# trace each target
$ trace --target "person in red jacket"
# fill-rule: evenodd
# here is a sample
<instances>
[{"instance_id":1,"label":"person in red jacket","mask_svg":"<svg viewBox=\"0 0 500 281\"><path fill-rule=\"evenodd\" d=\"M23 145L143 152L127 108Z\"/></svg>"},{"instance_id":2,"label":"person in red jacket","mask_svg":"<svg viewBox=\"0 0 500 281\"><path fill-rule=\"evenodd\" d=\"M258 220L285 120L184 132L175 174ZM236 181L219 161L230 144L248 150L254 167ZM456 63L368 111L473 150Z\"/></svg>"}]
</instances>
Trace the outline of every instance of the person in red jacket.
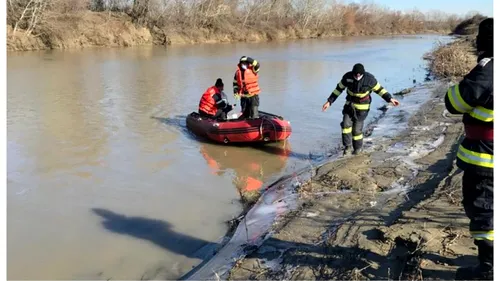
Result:
<instances>
[{"instance_id":1,"label":"person in red jacket","mask_svg":"<svg viewBox=\"0 0 500 281\"><path fill-rule=\"evenodd\" d=\"M223 91L224 85L221 78L218 78L214 86L209 87L204 93L201 98L199 104L199 113L201 117L209 118L219 120L227 120L227 113L233 109L233 105L228 104L227 97Z\"/></svg>"}]
</instances>

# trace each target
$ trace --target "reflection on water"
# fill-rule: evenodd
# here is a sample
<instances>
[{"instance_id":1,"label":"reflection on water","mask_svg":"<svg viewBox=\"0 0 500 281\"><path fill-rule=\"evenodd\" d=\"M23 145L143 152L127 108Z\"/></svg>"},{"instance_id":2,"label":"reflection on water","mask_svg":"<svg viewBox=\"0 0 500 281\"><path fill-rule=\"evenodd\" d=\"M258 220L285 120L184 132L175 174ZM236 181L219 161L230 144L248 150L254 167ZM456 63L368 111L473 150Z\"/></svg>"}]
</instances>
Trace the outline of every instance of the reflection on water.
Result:
<instances>
[{"instance_id":1,"label":"reflection on water","mask_svg":"<svg viewBox=\"0 0 500 281\"><path fill-rule=\"evenodd\" d=\"M268 182L307 163L310 158L318 157L339 144L342 97L325 113L320 111L322 105L344 73L359 61L391 92L411 86L413 79L423 82L425 75L421 55L433 46L437 36L415 36L411 37L384 37L294 41L250 44L243 43L190 46L119 48L9 53L7 64L7 121L8 279L103 279L107 278L136 279L143 277L176 279L201 261L200 255L182 253L184 248L197 253L217 242L227 231L225 222L241 212L240 196L259 190ZM206 143L186 132L185 116L196 110L202 93L220 76L228 86L232 81L237 62L243 54L260 60L261 110L280 115L291 122L293 132L286 146L230 147ZM373 108L379 107L384 101L374 96ZM371 110L368 119L377 115L376 110Z\"/></svg>"},{"instance_id":2,"label":"reflection on water","mask_svg":"<svg viewBox=\"0 0 500 281\"><path fill-rule=\"evenodd\" d=\"M206 143L200 144L200 152L210 168L213 175L224 176L228 173L233 172L232 179L233 184L243 196L247 193L251 193L262 190L264 183L268 182L271 177L280 173L286 166L290 149L290 144L286 142L283 142L272 145L265 145L249 147L239 146L223 146Z\"/></svg>"}]
</instances>

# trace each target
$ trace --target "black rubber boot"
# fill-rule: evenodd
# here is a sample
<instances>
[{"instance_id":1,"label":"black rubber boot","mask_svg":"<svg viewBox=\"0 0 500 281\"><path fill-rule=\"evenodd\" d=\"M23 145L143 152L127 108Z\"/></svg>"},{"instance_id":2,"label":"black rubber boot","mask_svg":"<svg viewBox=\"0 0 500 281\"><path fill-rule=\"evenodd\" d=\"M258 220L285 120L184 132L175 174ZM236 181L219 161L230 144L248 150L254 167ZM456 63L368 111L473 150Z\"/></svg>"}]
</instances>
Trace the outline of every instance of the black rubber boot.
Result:
<instances>
[{"instance_id":1,"label":"black rubber boot","mask_svg":"<svg viewBox=\"0 0 500 281\"><path fill-rule=\"evenodd\" d=\"M475 267L462 267L457 270L456 275L456 280L493 280L493 241L485 240L476 240L475 243L478 247L478 253L479 265Z\"/></svg>"},{"instance_id":2,"label":"black rubber boot","mask_svg":"<svg viewBox=\"0 0 500 281\"><path fill-rule=\"evenodd\" d=\"M493 280L493 267L491 264L483 263L476 267L462 267L457 270L455 278L457 280Z\"/></svg>"},{"instance_id":3,"label":"black rubber boot","mask_svg":"<svg viewBox=\"0 0 500 281\"><path fill-rule=\"evenodd\" d=\"M350 156L351 154L351 148L349 147L344 147L343 154L343 156Z\"/></svg>"}]
</instances>

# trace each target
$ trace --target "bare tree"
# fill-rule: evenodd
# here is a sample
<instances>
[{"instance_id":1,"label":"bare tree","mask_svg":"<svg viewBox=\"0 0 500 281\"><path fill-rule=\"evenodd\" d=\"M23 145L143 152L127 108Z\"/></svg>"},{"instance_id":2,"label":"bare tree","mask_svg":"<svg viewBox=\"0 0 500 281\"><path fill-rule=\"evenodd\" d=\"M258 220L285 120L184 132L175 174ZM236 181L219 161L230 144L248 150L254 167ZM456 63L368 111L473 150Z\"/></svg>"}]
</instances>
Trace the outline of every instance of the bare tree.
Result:
<instances>
[{"instance_id":1,"label":"bare tree","mask_svg":"<svg viewBox=\"0 0 500 281\"><path fill-rule=\"evenodd\" d=\"M302 29L306 29L310 23L316 19L318 19L320 15L322 10L326 7L324 0L295 0L293 5L296 11L298 19L298 22Z\"/></svg>"},{"instance_id":2,"label":"bare tree","mask_svg":"<svg viewBox=\"0 0 500 281\"><path fill-rule=\"evenodd\" d=\"M15 22L12 34L12 36L15 36L18 29L25 29L25 36L29 36L33 31L36 27L39 22L43 17L46 9L49 3L49 0L37 0L21 1L23 0L14 2L13 4L10 0L9 4L16 15L16 10L20 10L23 11L19 13L19 16Z\"/></svg>"}]
</instances>

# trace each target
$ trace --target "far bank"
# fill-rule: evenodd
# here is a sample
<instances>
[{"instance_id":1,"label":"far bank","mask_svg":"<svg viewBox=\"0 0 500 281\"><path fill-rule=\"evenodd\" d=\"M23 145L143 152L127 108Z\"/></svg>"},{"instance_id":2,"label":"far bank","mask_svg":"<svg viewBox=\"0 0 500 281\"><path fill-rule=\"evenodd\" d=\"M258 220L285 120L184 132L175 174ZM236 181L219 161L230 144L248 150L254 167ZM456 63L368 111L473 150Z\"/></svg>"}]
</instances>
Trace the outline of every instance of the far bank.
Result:
<instances>
[{"instance_id":1,"label":"far bank","mask_svg":"<svg viewBox=\"0 0 500 281\"><path fill-rule=\"evenodd\" d=\"M417 10L407 13L387 9L374 4L354 4L328 3L321 1L310 1L301 6L289 0L272 1L266 0L244 4L239 1L224 2L216 0L163 2L159 1L139 0L128 3L113 1L87 0L74 0L70 3L58 0L29 1L25 0L14 0L7 3L7 46L9 51L78 48L94 46L109 47L122 47L140 45L159 45L192 44L223 42L257 42L292 39L323 38L342 36L368 36L414 34L450 34L461 18L443 13L431 13L425 14Z\"/></svg>"},{"instance_id":2,"label":"far bank","mask_svg":"<svg viewBox=\"0 0 500 281\"><path fill-rule=\"evenodd\" d=\"M384 36L425 35L431 34L442 35L450 34L449 30L427 30L423 31L407 30L384 31L371 33L366 33L362 31L347 35L340 32L320 31L309 29L300 29L292 26L282 29L267 29L262 30L250 29L230 31L214 30L205 28L161 30L156 27L152 29L134 24L126 14L106 14L91 12L85 12L77 15L64 17L53 23L56 27L51 27L49 31L38 36L28 35L22 30L14 31L12 27L7 26L7 51L26 51L60 49L77 49L93 47L115 47L148 46L156 45L160 46L221 43L246 42L250 43L308 39L347 38L356 37Z\"/></svg>"}]
</instances>

